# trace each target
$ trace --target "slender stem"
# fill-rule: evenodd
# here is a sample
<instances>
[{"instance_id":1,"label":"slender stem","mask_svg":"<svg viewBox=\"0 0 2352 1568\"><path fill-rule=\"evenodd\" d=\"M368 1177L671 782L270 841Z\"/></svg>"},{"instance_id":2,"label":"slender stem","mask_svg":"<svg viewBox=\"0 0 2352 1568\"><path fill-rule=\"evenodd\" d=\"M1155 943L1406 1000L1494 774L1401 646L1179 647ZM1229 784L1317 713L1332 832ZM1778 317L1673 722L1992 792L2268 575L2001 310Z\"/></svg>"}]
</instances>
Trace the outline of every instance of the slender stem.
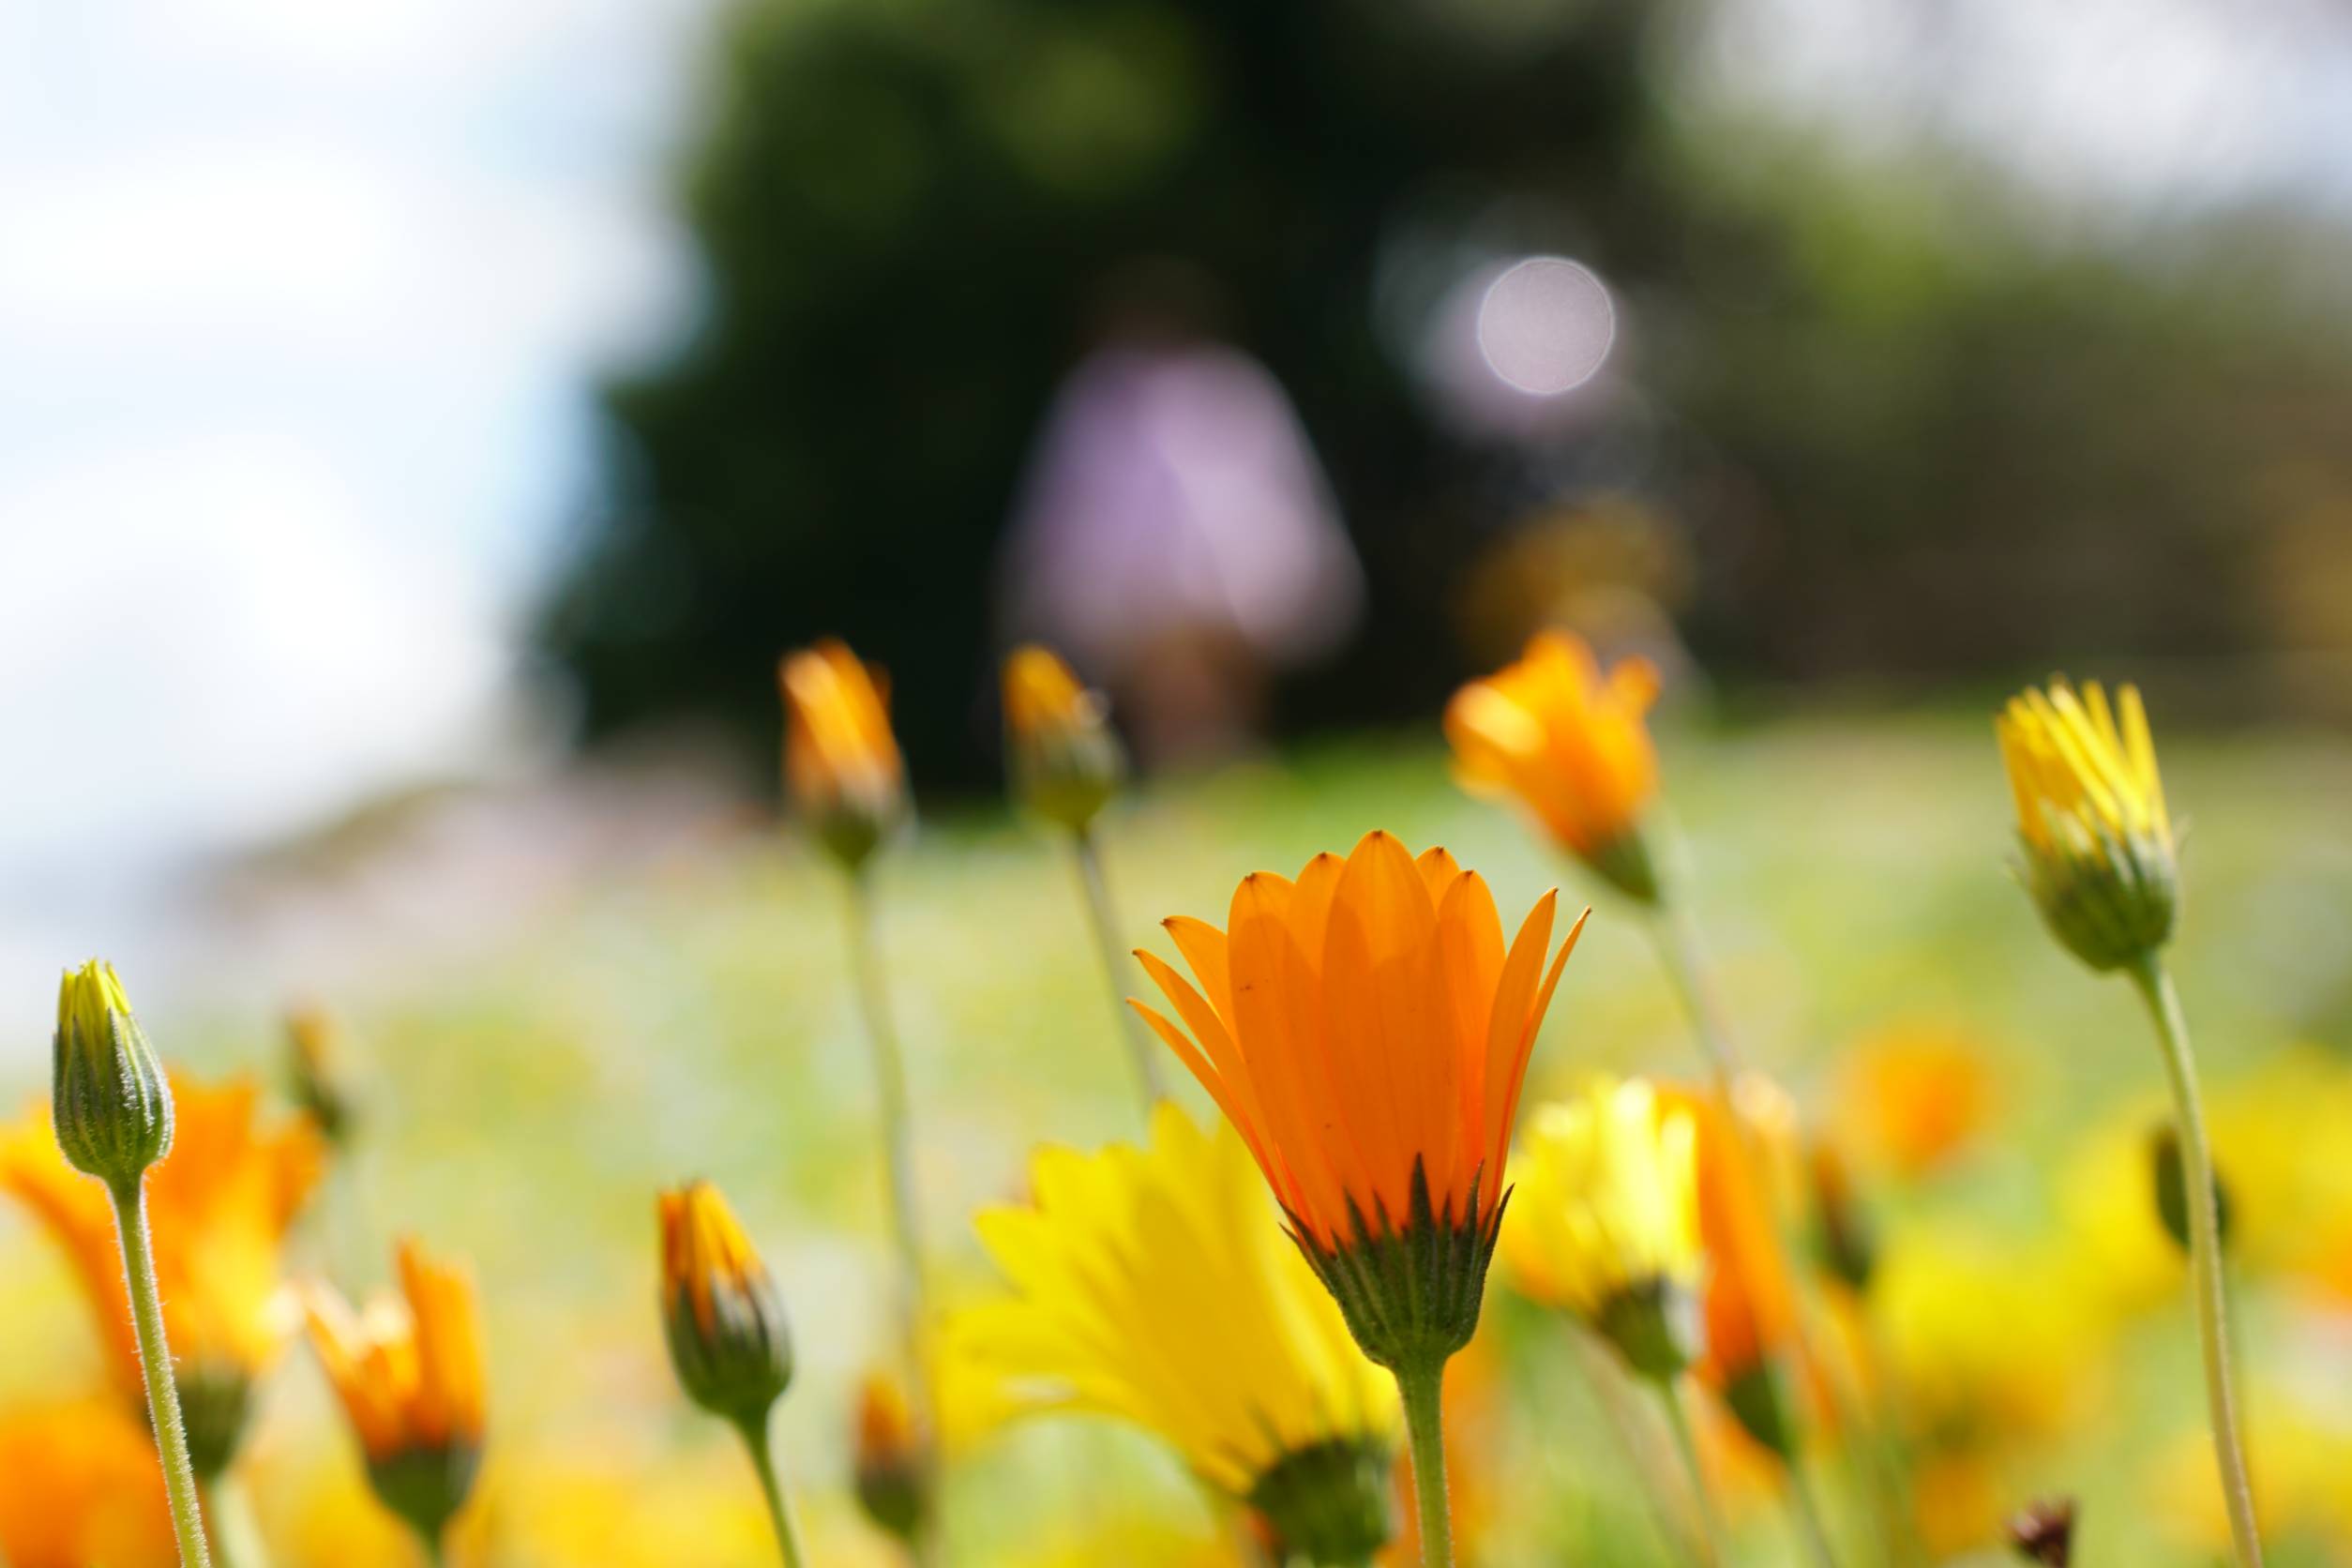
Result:
<instances>
[{"instance_id":1,"label":"slender stem","mask_svg":"<svg viewBox=\"0 0 2352 1568\"><path fill-rule=\"evenodd\" d=\"M1423 1568L1454 1568L1454 1554L1442 1427L1442 1360L1421 1366L1396 1369L1411 1457Z\"/></svg>"},{"instance_id":2,"label":"slender stem","mask_svg":"<svg viewBox=\"0 0 2352 1568\"><path fill-rule=\"evenodd\" d=\"M1647 1429L1638 1427L1629 1394L1633 1376L1619 1356L1594 1335L1580 1329L1570 1334L1586 1376L1627 1460L1637 1474L1650 1518L1662 1542L1671 1545L1684 1534L1683 1522L1676 1517L1663 1495L1654 1440Z\"/></svg>"},{"instance_id":3,"label":"slender stem","mask_svg":"<svg viewBox=\"0 0 2352 1568\"><path fill-rule=\"evenodd\" d=\"M449 1560L445 1539L440 1531L420 1530L418 1533L427 1560L432 1568L445 1568Z\"/></svg>"},{"instance_id":4,"label":"slender stem","mask_svg":"<svg viewBox=\"0 0 2352 1568\"><path fill-rule=\"evenodd\" d=\"M777 1474L769 1431L769 1412L763 1411L759 1418L746 1420L738 1426L759 1477L785 1568L802 1568L805 1560L794 1513Z\"/></svg>"},{"instance_id":5,"label":"slender stem","mask_svg":"<svg viewBox=\"0 0 2352 1568\"><path fill-rule=\"evenodd\" d=\"M1659 1380L1658 1386L1668 1426L1684 1468L1699 1523L1704 1562L1719 1567L1728 1560L1723 1526L1704 1472L1689 1416L1686 1381L1676 1380Z\"/></svg>"},{"instance_id":6,"label":"slender stem","mask_svg":"<svg viewBox=\"0 0 2352 1568\"><path fill-rule=\"evenodd\" d=\"M927 1481L935 1480L935 1408L924 1330L927 1319L927 1280L912 1162L912 1122L902 1058L891 1013L887 982L880 959L876 925L877 911L869 869L861 869L850 877L852 956L877 1079L889 1208L899 1271L899 1313L912 1415L925 1450L921 1463ZM931 1499L931 1515L916 1532L913 1554L919 1564L938 1561L938 1487L927 1484L924 1494Z\"/></svg>"},{"instance_id":7,"label":"slender stem","mask_svg":"<svg viewBox=\"0 0 2352 1568\"><path fill-rule=\"evenodd\" d=\"M2128 970L2155 1023L2175 1103L2182 1164L2184 1203L2190 1218L2191 1261L2197 1319L2202 1345L2212 1440L2239 1568L2260 1568L2262 1555L2230 1373L2224 1271L2219 1244L2219 1222L2210 1147L2195 1077L2189 1034L2175 985L2160 956L2152 951Z\"/></svg>"},{"instance_id":8,"label":"slender stem","mask_svg":"<svg viewBox=\"0 0 2352 1568\"><path fill-rule=\"evenodd\" d=\"M1697 920L1684 900L1667 889L1651 907L1651 929L1660 950L1661 959L1705 1054L1717 1089L1727 1105L1741 1063L1729 1017L1713 985Z\"/></svg>"},{"instance_id":9,"label":"slender stem","mask_svg":"<svg viewBox=\"0 0 2352 1568\"><path fill-rule=\"evenodd\" d=\"M1808 1551L1817 1568L1835 1568L1836 1560L1823 1514L1801 1456L1791 1456L1787 1465L1787 1476L1792 1509Z\"/></svg>"},{"instance_id":10,"label":"slender stem","mask_svg":"<svg viewBox=\"0 0 2352 1568\"><path fill-rule=\"evenodd\" d=\"M182 1568L209 1568L210 1560L166 1334L148 1229L143 1178L112 1188L133 1317L135 1333Z\"/></svg>"},{"instance_id":11,"label":"slender stem","mask_svg":"<svg viewBox=\"0 0 2352 1568\"><path fill-rule=\"evenodd\" d=\"M1165 1097L1156 1051L1132 1010L1124 1004L1123 979L1124 952L1119 934L1121 927L1108 883L1097 841L1090 828L1081 828L1073 835L1074 854L1098 952L1108 987L1116 1027L1131 1053L1147 1120L1153 1106Z\"/></svg>"},{"instance_id":12,"label":"slender stem","mask_svg":"<svg viewBox=\"0 0 2352 1568\"><path fill-rule=\"evenodd\" d=\"M199 1496L211 1529L214 1568L268 1568L269 1561L245 1489L233 1471L198 1480Z\"/></svg>"}]
</instances>

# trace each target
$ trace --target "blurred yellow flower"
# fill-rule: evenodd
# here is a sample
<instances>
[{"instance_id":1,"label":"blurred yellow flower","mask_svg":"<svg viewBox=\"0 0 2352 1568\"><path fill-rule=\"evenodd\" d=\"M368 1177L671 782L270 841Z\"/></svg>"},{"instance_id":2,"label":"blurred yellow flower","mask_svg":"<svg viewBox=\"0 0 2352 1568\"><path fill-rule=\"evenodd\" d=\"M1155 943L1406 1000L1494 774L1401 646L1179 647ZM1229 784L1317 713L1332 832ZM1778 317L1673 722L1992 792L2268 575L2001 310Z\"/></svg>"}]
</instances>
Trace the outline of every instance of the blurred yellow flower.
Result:
<instances>
[{"instance_id":1,"label":"blurred yellow flower","mask_svg":"<svg viewBox=\"0 0 2352 1568\"><path fill-rule=\"evenodd\" d=\"M1991 1449L2057 1437L2088 1413L2103 1375L2107 1342L2103 1325L2085 1289L2084 1272L2064 1245L2004 1246L1913 1229L1893 1237L1874 1286L1892 1387L1901 1391L1904 1411L1921 1443L1938 1450Z\"/></svg>"},{"instance_id":2,"label":"blurred yellow flower","mask_svg":"<svg viewBox=\"0 0 2352 1568\"><path fill-rule=\"evenodd\" d=\"M127 1406L101 1399L13 1410L0 1416L0 1560L16 1568L174 1568L179 1560L155 1446L145 1425Z\"/></svg>"},{"instance_id":3,"label":"blurred yellow flower","mask_svg":"<svg viewBox=\"0 0 2352 1568\"><path fill-rule=\"evenodd\" d=\"M1919 1178L1945 1165L1981 1132L1995 1104L1995 1078L1982 1043L1957 1028L1929 1022L1887 1027L1865 1037L1842 1058L1835 1072L1829 1128L1834 1145L1862 1171Z\"/></svg>"},{"instance_id":4,"label":"blurred yellow flower","mask_svg":"<svg viewBox=\"0 0 2352 1568\"><path fill-rule=\"evenodd\" d=\"M1523 1140L1518 1186L1502 1252L1515 1286L1533 1300L1572 1313L1616 1344L1636 1369L1651 1377L1670 1377L1686 1367L1703 1349L1698 1299L1707 1268L1700 1232L1696 1127L1686 1109L1662 1108L1653 1087L1643 1080L1596 1080L1573 1100L1538 1107Z\"/></svg>"},{"instance_id":5,"label":"blurred yellow flower","mask_svg":"<svg viewBox=\"0 0 2352 1568\"><path fill-rule=\"evenodd\" d=\"M904 817L907 807L902 760L887 716L887 681L860 662L844 643L829 638L782 659L777 674L788 718L783 760L786 783L797 809L829 852L852 870L861 866Z\"/></svg>"},{"instance_id":6,"label":"blurred yellow flower","mask_svg":"<svg viewBox=\"0 0 2352 1568\"><path fill-rule=\"evenodd\" d=\"M2326 1560L2337 1561L2352 1551L2352 1494L2346 1491L2345 1477L2352 1474L2352 1432L2318 1421L2296 1405L2291 1390L2279 1389L2249 1402L2249 1449L2261 1457L2254 1500L2263 1539L2282 1545L2290 1541L2323 1542L2334 1549ZM2141 1493L2148 1510L2173 1540L2209 1561L2226 1558L2232 1544L2229 1518L2214 1468L2209 1434L2194 1428L2183 1430L2164 1445L2146 1468Z\"/></svg>"},{"instance_id":7,"label":"blurred yellow flower","mask_svg":"<svg viewBox=\"0 0 2352 1568\"><path fill-rule=\"evenodd\" d=\"M147 1173L146 1186L156 1265L166 1324L199 1470L217 1470L235 1444L250 1383L272 1364L299 1318L281 1275L283 1239L321 1175L324 1146L308 1121L264 1126L258 1116L258 1088L247 1079L206 1085L174 1075L175 1133L170 1153ZM111 1203L104 1186L68 1166L50 1133L48 1114L39 1108L0 1134L0 1184L28 1206L67 1250L93 1309L117 1390L133 1408L143 1409L143 1384Z\"/></svg>"},{"instance_id":8,"label":"blurred yellow flower","mask_svg":"<svg viewBox=\"0 0 2352 1568\"><path fill-rule=\"evenodd\" d=\"M2178 871L2174 839L2144 707L2135 686L2121 686L2112 708L2101 685L2089 682L2078 695L2062 678L2012 699L1996 728L2016 804L2026 883L2055 934L2086 963L2103 972L2137 960L2164 945L2172 933L2178 907Z\"/></svg>"},{"instance_id":9,"label":"blurred yellow flower","mask_svg":"<svg viewBox=\"0 0 2352 1568\"><path fill-rule=\"evenodd\" d=\"M976 1229L1013 1289L1009 1296L963 1308L949 1320L950 1358L998 1380L1010 1412L1088 1411L1125 1420L1164 1439L1205 1482L1229 1496L1259 1503L1298 1464L1323 1459L1377 1474L1384 1509L1386 1467L1398 1424L1395 1393L1353 1345L1340 1313L1268 1211L1246 1152L1229 1128L1204 1135L1181 1109L1164 1103L1155 1110L1149 1146L1112 1145L1092 1155L1048 1146L1033 1157L1032 1204L983 1212Z\"/></svg>"},{"instance_id":10,"label":"blurred yellow flower","mask_svg":"<svg viewBox=\"0 0 2352 1568\"><path fill-rule=\"evenodd\" d=\"M1108 721L1107 704L1099 694L1084 687L1055 652L1032 643L1019 647L1003 663L1002 677L1007 760L1017 795L1032 811L1074 832L1083 831L1114 793L1124 768L1123 752Z\"/></svg>"},{"instance_id":11,"label":"blurred yellow flower","mask_svg":"<svg viewBox=\"0 0 2352 1568\"><path fill-rule=\"evenodd\" d=\"M1451 701L1443 720L1461 780L1475 792L1511 795L1531 813L1560 847L1580 857L1629 894L1646 900L1657 895L1654 875L1638 830L1657 785L1657 757L1644 719L1659 690L1655 668L1640 657L1622 660L1604 677L1591 648L1572 634L1549 630L1531 639L1519 661L1461 688Z\"/></svg>"},{"instance_id":12,"label":"blurred yellow flower","mask_svg":"<svg viewBox=\"0 0 2352 1568\"><path fill-rule=\"evenodd\" d=\"M1474 1332L1485 1260L1491 1254L1511 1133L1529 1054L1582 920L1546 965L1557 894L1539 899L1506 953L1499 913L1484 881L1437 848L1415 859L1390 834L1365 835L1346 861L1328 853L1309 862L1295 883L1267 871L1245 877L1233 896L1229 932L1181 916L1165 923L1201 985L1199 990L1150 953L1137 954L1192 1033L1136 1004L1237 1128L1367 1353L1388 1366L1451 1355ZM1468 1247L1391 1244L1427 1225L1470 1234Z\"/></svg>"},{"instance_id":13,"label":"blurred yellow flower","mask_svg":"<svg viewBox=\"0 0 2352 1568\"><path fill-rule=\"evenodd\" d=\"M485 1358L474 1286L461 1267L430 1259L414 1240L402 1240L398 1252L401 1296L380 1295L356 1314L332 1289L321 1285L310 1293L311 1340L364 1451L372 1485L385 1504L427 1536L436 1535L470 1493L485 1433Z\"/></svg>"}]
</instances>

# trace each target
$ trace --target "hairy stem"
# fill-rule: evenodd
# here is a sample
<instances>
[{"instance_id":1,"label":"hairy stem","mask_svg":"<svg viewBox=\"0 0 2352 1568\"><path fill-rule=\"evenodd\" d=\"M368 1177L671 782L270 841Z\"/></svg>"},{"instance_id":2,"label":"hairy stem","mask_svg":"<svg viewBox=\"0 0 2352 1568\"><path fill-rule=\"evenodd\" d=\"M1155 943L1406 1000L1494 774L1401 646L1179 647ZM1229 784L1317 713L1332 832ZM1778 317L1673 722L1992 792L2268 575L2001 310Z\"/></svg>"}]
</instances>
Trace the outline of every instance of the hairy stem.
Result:
<instances>
[{"instance_id":1,"label":"hairy stem","mask_svg":"<svg viewBox=\"0 0 2352 1568\"><path fill-rule=\"evenodd\" d=\"M1453 1568L1454 1555L1442 1425L1442 1361L1432 1361L1428 1365L1396 1369L1410 1450L1423 1568Z\"/></svg>"},{"instance_id":2,"label":"hairy stem","mask_svg":"<svg viewBox=\"0 0 2352 1568\"><path fill-rule=\"evenodd\" d=\"M113 1189L120 1242L143 1377L182 1568L211 1568L209 1555L166 1334L153 1259L142 1178Z\"/></svg>"}]
</instances>

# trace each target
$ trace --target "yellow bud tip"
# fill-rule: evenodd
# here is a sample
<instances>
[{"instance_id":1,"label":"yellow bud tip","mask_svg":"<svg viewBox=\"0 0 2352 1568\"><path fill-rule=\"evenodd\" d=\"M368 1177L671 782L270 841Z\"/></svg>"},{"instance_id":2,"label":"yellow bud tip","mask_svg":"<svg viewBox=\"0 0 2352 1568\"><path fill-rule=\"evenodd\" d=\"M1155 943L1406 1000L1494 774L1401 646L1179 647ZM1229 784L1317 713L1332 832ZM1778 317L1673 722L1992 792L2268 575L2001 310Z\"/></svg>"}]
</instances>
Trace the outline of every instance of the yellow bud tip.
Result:
<instances>
[{"instance_id":1,"label":"yellow bud tip","mask_svg":"<svg viewBox=\"0 0 2352 1568\"><path fill-rule=\"evenodd\" d=\"M92 957L78 970L66 971L61 978L58 1004L58 1033L70 1041L78 1035L83 1041L95 1042L108 1036L111 1013L130 1014L130 1003L111 964Z\"/></svg>"}]
</instances>

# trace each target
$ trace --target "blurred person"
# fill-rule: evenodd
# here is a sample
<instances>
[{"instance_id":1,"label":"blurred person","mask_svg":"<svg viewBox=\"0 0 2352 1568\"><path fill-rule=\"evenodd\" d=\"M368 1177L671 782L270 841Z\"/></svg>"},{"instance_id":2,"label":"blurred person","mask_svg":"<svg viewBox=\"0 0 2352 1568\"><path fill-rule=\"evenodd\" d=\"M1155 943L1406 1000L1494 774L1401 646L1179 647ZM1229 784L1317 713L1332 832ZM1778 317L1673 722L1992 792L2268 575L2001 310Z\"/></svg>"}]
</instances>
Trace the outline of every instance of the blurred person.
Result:
<instances>
[{"instance_id":1,"label":"blurred person","mask_svg":"<svg viewBox=\"0 0 2352 1568\"><path fill-rule=\"evenodd\" d=\"M1138 748L1148 761L1227 753L1245 744L1262 724L1269 677L1330 651L1355 626L1364 596L1363 577L1319 461L1287 394L1260 362L1212 334L1199 283L1177 268L1143 266L1118 286L1098 342L1064 379L1047 414L1001 557L1002 620L1012 633L1056 645L1102 676L1129 717Z\"/></svg>"}]
</instances>

